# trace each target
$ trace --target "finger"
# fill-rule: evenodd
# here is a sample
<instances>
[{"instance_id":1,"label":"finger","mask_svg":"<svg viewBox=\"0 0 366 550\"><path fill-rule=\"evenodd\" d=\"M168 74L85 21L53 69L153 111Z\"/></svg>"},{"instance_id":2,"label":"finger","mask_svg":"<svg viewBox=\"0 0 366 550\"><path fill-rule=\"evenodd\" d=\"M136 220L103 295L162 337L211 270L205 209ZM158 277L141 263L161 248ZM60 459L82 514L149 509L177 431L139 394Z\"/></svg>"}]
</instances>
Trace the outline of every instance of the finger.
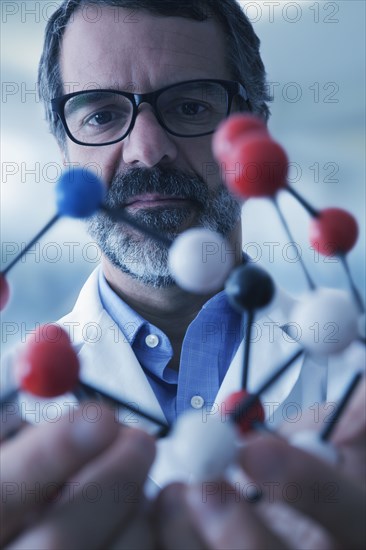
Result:
<instances>
[{"instance_id":1,"label":"finger","mask_svg":"<svg viewBox=\"0 0 366 550\"><path fill-rule=\"evenodd\" d=\"M207 545L211 550L232 549L241 549L256 550L267 548L273 550L279 549L285 550L286 546L265 524L257 515L255 511L255 506L243 500L239 491L223 480L217 482L189 488L187 492L187 500L193 512L194 521Z\"/></svg>"},{"instance_id":2,"label":"finger","mask_svg":"<svg viewBox=\"0 0 366 550\"><path fill-rule=\"evenodd\" d=\"M3 520L0 538L1 543L7 540L29 522L29 516L36 517L41 511L45 503L49 502L53 493L76 471L86 462L94 457L111 443L117 435L119 428L111 411L100 407L100 417L98 422L91 422L84 418L82 409L76 411L72 417L68 416L63 417L57 424L51 423L40 426L29 426L12 439L2 445L0 461L2 488L2 497L0 505L0 512Z\"/></svg>"},{"instance_id":3,"label":"finger","mask_svg":"<svg viewBox=\"0 0 366 550\"><path fill-rule=\"evenodd\" d=\"M30 425L20 419L14 423L1 424L0 437L0 445L2 445L7 441L14 437L21 431L26 427Z\"/></svg>"},{"instance_id":4,"label":"finger","mask_svg":"<svg viewBox=\"0 0 366 550\"><path fill-rule=\"evenodd\" d=\"M124 529L121 529L121 533L113 538L113 541L107 546L109 550L154 550L157 548L155 536L153 529L146 512L142 511L128 523Z\"/></svg>"},{"instance_id":5,"label":"finger","mask_svg":"<svg viewBox=\"0 0 366 550\"><path fill-rule=\"evenodd\" d=\"M166 505L168 510L175 506L177 510L174 523L170 525L170 517L165 515L165 509L160 511L160 535L163 539L165 548L172 550L187 548L204 548L212 550L225 549L257 549L268 548L285 550L285 545L267 527L257 516L254 507L248 503L243 501L239 493L225 481L217 481L194 486L182 487L177 491L173 486L163 493L162 497L168 499ZM178 544L182 539L184 537L182 544Z\"/></svg>"},{"instance_id":6,"label":"finger","mask_svg":"<svg viewBox=\"0 0 366 550\"><path fill-rule=\"evenodd\" d=\"M240 462L245 471L251 478L265 487L271 485L272 497L276 500L283 500L298 510L312 518L323 526L347 548L355 548L364 547L364 522L365 504L363 492L334 468L314 457L296 448L290 446L280 439L269 437L263 438L259 437L251 441L246 448L241 449Z\"/></svg>"},{"instance_id":7,"label":"finger","mask_svg":"<svg viewBox=\"0 0 366 550\"><path fill-rule=\"evenodd\" d=\"M15 399L12 398L8 400L2 400L0 404L0 443L4 443L6 439L14 436L25 424L22 419L20 412L20 408L18 404Z\"/></svg>"},{"instance_id":8,"label":"finger","mask_svg":"<svg viewBox=\"0 0 366 550\"><path fill-rule=\"evenodd\" d=\"M179 483L175 483L163 489L156 501L154 514L158 540L158 547L168 550L204 550L209 548L203 541L194 523L191 510L188 506L185 496L186 490L185 486Z\"/></svg>"},{"instance_id":9,"label":"finger","mask_svg":"<svg viewBox=\"0 0 366 550\"><path fill-rule=\"evenodd\" d=\"M72 481L77 487L74 495L64 494L57 504L37 525L15 540L9 548L36 548L40 550L58 550L69 548L84 550L91 550L105 547L105 543L125 526L132 514L137 512L143 501L142 488L149 468L154 458L154 444L152 438L140 430L122 430L113 443L99 456L85 467Z\"/></svg>"},{"instance_id":10,"label":"finger","mask_svg":"<svg viewBox=\"0 0 366 550\"><path fill-rule=\"evenodd\" d=\"M354 442L360 439L364 444L366 432L366 402L365 398L366 390L366 379L364 376L359 383L354 395L343 412L334 430L332 437L332 441L337 445L346 445Z\"/></svg>"}]
</instances>

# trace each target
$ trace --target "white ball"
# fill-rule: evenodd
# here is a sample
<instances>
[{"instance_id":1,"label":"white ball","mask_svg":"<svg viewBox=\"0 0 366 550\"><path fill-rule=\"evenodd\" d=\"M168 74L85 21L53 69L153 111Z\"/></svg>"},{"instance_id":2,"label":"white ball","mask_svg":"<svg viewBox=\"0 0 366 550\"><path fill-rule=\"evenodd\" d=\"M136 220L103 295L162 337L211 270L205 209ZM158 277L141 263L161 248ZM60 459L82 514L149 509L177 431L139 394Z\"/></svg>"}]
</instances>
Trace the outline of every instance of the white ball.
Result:
<instances>
[{"instance_id":1,"label":"white ball","mask_svg":"<svg viewBox=\"0 0 366 550\"><path fill-rule=\"evenodd\" d=\"M172 437L172 460L190 473L192 481L205 481L214 480L222 476L227 468L235 458L237 450L236 444L238 433L235 424L229 420L222 421L221 417L207 417L196 411L187 411L178 418Z\"/></svg>"},{"instance_id":2,"label":"white ball","mask_svg":"<svg viewBox=\"0 0 366 550\"><path fill-rule=\"evenodd\" d=\"M307 431L298 432L291 437L290 440L291 445L301 449L331 464L337 464L339 456L335 447L328 442L322 440L317 432L309 430Z\"/></svg>"},{"instance_id":3,"label":"white ball","mask_svg":"<svg viewBox=\"0 0 366 550\"><path fill-rule=\"evenodd\" d=\"M219 234L203 228L192 228L179 235L175 240L169 250L169 256L168 263L170 271L179 286L185 290L193 293L204 294L218 290L223 286L229 273L233 267L234 263L234 255L231 250L227 241Z\"/></svg>"},{"instance_id":4,"label":"white ball","mask_svg":"<svg viewBox=\"0 0 366 550\"><path fill-rule=\"evenodd\" d=\"M307 294L303 301L296 305L292 312L289 327L289 334L301 344L307 352L317 355L328 355L340 352L344 349L358 336L358 313L352 297L346 292L334 289L321 288Z\"/></svg>"}]
</instances>

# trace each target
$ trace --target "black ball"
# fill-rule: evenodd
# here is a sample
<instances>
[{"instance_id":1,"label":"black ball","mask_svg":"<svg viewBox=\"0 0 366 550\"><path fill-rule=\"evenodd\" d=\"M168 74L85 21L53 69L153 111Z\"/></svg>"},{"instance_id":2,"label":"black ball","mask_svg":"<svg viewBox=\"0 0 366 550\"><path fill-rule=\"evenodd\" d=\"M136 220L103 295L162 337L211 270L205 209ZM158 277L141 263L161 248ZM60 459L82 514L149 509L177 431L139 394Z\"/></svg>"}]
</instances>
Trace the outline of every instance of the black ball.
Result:
<instances>
[{"instance_id":1,"label":"black ball","mask_svg":"<svg viewBox=\"0 0 366 550\"><path fill-rule=\"evenodd\" d=\"M226 282L225 289L230 305L235 309L240 312L247 310L253 311L266 306L270 303L274 295L275 287L272 279L266 271L252 264L246 264L235 269L230 275Z\"/></svg>"}]
</instances>

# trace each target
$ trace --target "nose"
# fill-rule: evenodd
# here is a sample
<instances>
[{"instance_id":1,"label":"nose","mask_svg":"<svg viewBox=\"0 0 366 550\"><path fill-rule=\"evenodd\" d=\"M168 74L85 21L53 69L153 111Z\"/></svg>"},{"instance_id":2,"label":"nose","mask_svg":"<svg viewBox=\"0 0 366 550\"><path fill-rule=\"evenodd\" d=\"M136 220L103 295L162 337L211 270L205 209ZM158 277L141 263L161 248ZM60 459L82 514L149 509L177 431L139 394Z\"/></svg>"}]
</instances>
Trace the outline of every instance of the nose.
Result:
<instances>
[{"instance_id":1,"label":"nose","mask_svg":"<svg viewBox=\"0 0 366 550\"><path fill-rule=\"evenodd\" d=\"M139 107L139 112L136 118L134 126L130 133L123 141L123 160L125 164L134 167L146 167L151 168L159 164L168 164L176 159L177 155L177 147L172 138L159 123L150 105L144 104Z\"/></svg>"}]
</instances>

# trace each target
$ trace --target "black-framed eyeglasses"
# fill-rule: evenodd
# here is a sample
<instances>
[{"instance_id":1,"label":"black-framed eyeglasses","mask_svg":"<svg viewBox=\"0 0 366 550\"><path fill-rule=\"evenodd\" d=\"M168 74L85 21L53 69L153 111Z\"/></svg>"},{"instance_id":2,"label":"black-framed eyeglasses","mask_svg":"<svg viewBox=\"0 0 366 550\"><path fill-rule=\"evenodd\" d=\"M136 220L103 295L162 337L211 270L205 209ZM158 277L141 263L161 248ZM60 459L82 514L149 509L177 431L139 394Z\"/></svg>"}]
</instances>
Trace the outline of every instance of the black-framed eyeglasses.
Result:
<instances>
[{"instance_id":1,"label":"black-framed eyeglasses","mask_svg":"<svg viewBox=\"0 0 366 550\"><path fill-rule=\"evenodd\" d=\"M98 146L109 145L122 140L127 136L134 126L139 106L145 102L150 104L159 123L170 134L180 137L196 137L208 135L214 132L221 121L227 117L231 110L234 98L238 96L241 110L251 110L247 92L243 84L233 81L208 79L186 81L164 87L151 93L138 94L108 89L89 90L76 92L56 98L51 101L52 110L60 119L69 138L79 145Z\"/></svg>"}]
</instances>

